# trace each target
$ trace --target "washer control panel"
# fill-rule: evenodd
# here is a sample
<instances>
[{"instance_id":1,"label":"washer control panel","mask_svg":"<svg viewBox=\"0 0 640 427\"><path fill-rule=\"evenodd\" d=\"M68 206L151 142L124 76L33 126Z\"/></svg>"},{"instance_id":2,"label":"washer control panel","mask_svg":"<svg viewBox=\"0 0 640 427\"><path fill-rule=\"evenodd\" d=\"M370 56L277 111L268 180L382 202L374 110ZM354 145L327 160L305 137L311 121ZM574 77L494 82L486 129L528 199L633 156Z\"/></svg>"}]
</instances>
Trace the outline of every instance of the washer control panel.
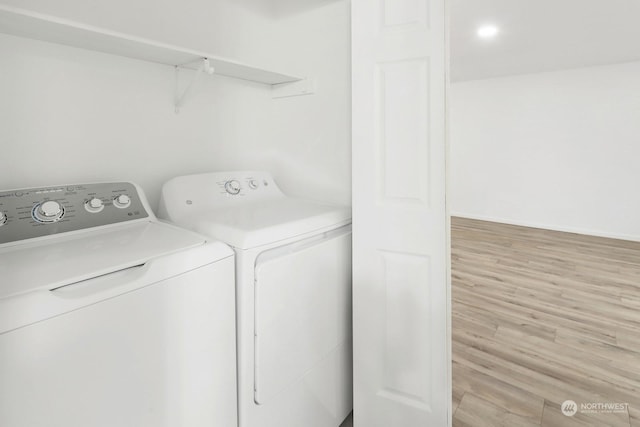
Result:
<instances>
[{"instance_id":1,"label":"washer control panel","mask_svg":"<svg viewBox=\"0 0 640 427\"><path fill-rule=\"evenodd\" d=\"M150 217L134 184L123 182L113 183L87 184L0 191L0 244L112 224Z\"/></svg>"}]
</instances>

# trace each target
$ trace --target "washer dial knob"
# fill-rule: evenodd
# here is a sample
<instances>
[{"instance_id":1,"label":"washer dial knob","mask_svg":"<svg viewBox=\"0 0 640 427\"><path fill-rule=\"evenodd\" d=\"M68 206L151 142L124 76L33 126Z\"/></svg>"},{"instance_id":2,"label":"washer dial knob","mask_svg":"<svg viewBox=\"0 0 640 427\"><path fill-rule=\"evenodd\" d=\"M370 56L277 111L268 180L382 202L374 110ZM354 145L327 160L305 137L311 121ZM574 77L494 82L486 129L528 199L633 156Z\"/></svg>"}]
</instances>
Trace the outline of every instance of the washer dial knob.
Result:
<instances>
[{"instance_id":1,"label":"washer dial knob","mask_svg":"<svg viewBox=\"0 0 640 427\"><path fill-rule=\"evenodd\" d=\"M249 180L248 184L251 189L257 189L259 185L258 181L254 179L250 179L252 180Z\"/></svg>"},{"instance_id":2,"label":"washer dial knob","mask_svg":"<svg viewBox=\"0 0 640 427\"><path fill-rule=\"evenodd\" d=\"M4 225L7 221L7 216L4 212L0 211L0 226Z\"/></svg>"},{"instance_id":3,"label":"washer dial knob","mask_svg":"<svg viewBox=\"0 0 640 427\"><path fill-rule=\"evenodd\" d=\"M113 199L113 203L115 207L122 209L124 209L130 206L131 204L131 200L129 196L125 194L121 194Z\"/></svg>"},{"instance_id":4,"label":"washer dial knob","mask_svg":"<svg viewBox=\"0 0 640 427\"><path fill-rule=\"evenodd\" d=\"M228 193L232 195L236 195L240 193L241 189L241 186L238 180L230 180L225 183L225 189Z\"/></svg>"},{"instance_id":5,"label":"washer dial knob","mask_svg":"<svg viewBox=\"0 0 640 427\"><path fill-rule=\"evenodd\" d=\"M98 198L95 197L85 203L85 208L88 212L92 213L96 213L101 212L104 208L104 204L102 200Z\"/></svg>"},{"instance_id":6,"label":"washer dial knob","mask_svg":"<svg viewBox=\"0 0 640 427\"><path fill-rule=\"evenodd\" d=\"M58 202L54 201L45 201L35 207L34 212L34 219L40 222L45 222L49 223L58 221L64 214L64 210L62 206Z\"/></svg>"}]
</instances>

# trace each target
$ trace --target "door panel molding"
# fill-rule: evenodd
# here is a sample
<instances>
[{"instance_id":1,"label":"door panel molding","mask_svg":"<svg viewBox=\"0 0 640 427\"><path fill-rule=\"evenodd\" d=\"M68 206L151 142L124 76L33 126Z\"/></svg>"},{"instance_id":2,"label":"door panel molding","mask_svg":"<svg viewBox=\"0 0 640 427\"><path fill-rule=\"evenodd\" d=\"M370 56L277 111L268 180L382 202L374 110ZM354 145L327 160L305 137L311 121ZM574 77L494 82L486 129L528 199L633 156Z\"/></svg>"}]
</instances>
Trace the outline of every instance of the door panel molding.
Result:
<instances>
[{"instance_id":1,"label":"door panel molding","mask_svg":"<svg viewBox=\"0 0 640 427\"><path fill-rule=\"evenodd\" d=\"M445 0L352 0L352 21L353 221L354 387L354 427L423 426L443 427L451 424L449 312L448 232L446 202L446 65Z\"/></svg>"}]
</instances>

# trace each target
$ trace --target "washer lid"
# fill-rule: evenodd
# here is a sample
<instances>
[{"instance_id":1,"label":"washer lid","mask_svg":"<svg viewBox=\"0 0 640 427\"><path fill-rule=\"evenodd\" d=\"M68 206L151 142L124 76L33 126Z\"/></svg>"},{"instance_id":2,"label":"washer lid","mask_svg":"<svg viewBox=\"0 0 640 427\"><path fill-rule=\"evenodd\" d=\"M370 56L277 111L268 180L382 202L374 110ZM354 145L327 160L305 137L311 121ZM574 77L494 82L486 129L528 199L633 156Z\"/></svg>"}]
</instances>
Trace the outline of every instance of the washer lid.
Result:
<instances>
[{"instance_id":1,"label":"washer lid","mask_svg":"<svg viewBox=\"0 0 640 427\"><path fill-rule=\"evenodd\" d=\"M155 258L202 245L206 242L205 238L191 232L163 223L142 221L134 223L58 236L0 248L0 299L21 294L40 289L52 289L114 272L145 263ZM231 255L232 251L221 243L213 257L225 258Z\"/></svg>"},{"instance_id":2,"label":"washer lid","mask_svg":"<svg viewBox=\"0 0 640 427\"><path fill-rule=\"evenodd\" d=\"M173 218L180 224L187 227L220 240L237 248L248 249L287 239L330 227L351 223L351 208L325 205L294 198L282 197L234 207L217 208L207 207L180 218Z\"/></svg>"}]
</instances>

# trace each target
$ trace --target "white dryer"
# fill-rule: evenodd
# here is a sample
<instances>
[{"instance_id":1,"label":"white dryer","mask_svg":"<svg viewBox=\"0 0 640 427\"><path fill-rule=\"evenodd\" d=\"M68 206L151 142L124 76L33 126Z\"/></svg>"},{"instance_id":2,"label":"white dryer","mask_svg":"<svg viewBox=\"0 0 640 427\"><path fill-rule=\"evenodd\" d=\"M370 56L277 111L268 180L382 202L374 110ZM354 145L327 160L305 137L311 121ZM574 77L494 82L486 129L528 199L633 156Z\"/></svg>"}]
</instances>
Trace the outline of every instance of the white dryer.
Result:
<instances>
[{"instance_id":1,"label":"white dryer","mask_svg":"<svg viewBox=\"0 0 640 427\"><path fill-rule=\"evenodd\" d=\"M156 220L140 189L131 183L114 183L57 186L0 191L0 425L4 427L125 427L228 427L237 425L236 386L234 260L230 247Z\"/></svg>"},{"instance_id":2,"label":"white dryer","mask_svg":"<svg viewBox=\"0 0 640 427\"><path fill-rule=\"evenodd\" d=\"M239 422L240 427L338 427L352 409L351 280L351 216L349 208L322 204L285 196L267 172L221 172L178 177L164 184L159 215L181 225L214 237L232 246L236 253L237 303Z\"/></svg>"}]
</instances>

